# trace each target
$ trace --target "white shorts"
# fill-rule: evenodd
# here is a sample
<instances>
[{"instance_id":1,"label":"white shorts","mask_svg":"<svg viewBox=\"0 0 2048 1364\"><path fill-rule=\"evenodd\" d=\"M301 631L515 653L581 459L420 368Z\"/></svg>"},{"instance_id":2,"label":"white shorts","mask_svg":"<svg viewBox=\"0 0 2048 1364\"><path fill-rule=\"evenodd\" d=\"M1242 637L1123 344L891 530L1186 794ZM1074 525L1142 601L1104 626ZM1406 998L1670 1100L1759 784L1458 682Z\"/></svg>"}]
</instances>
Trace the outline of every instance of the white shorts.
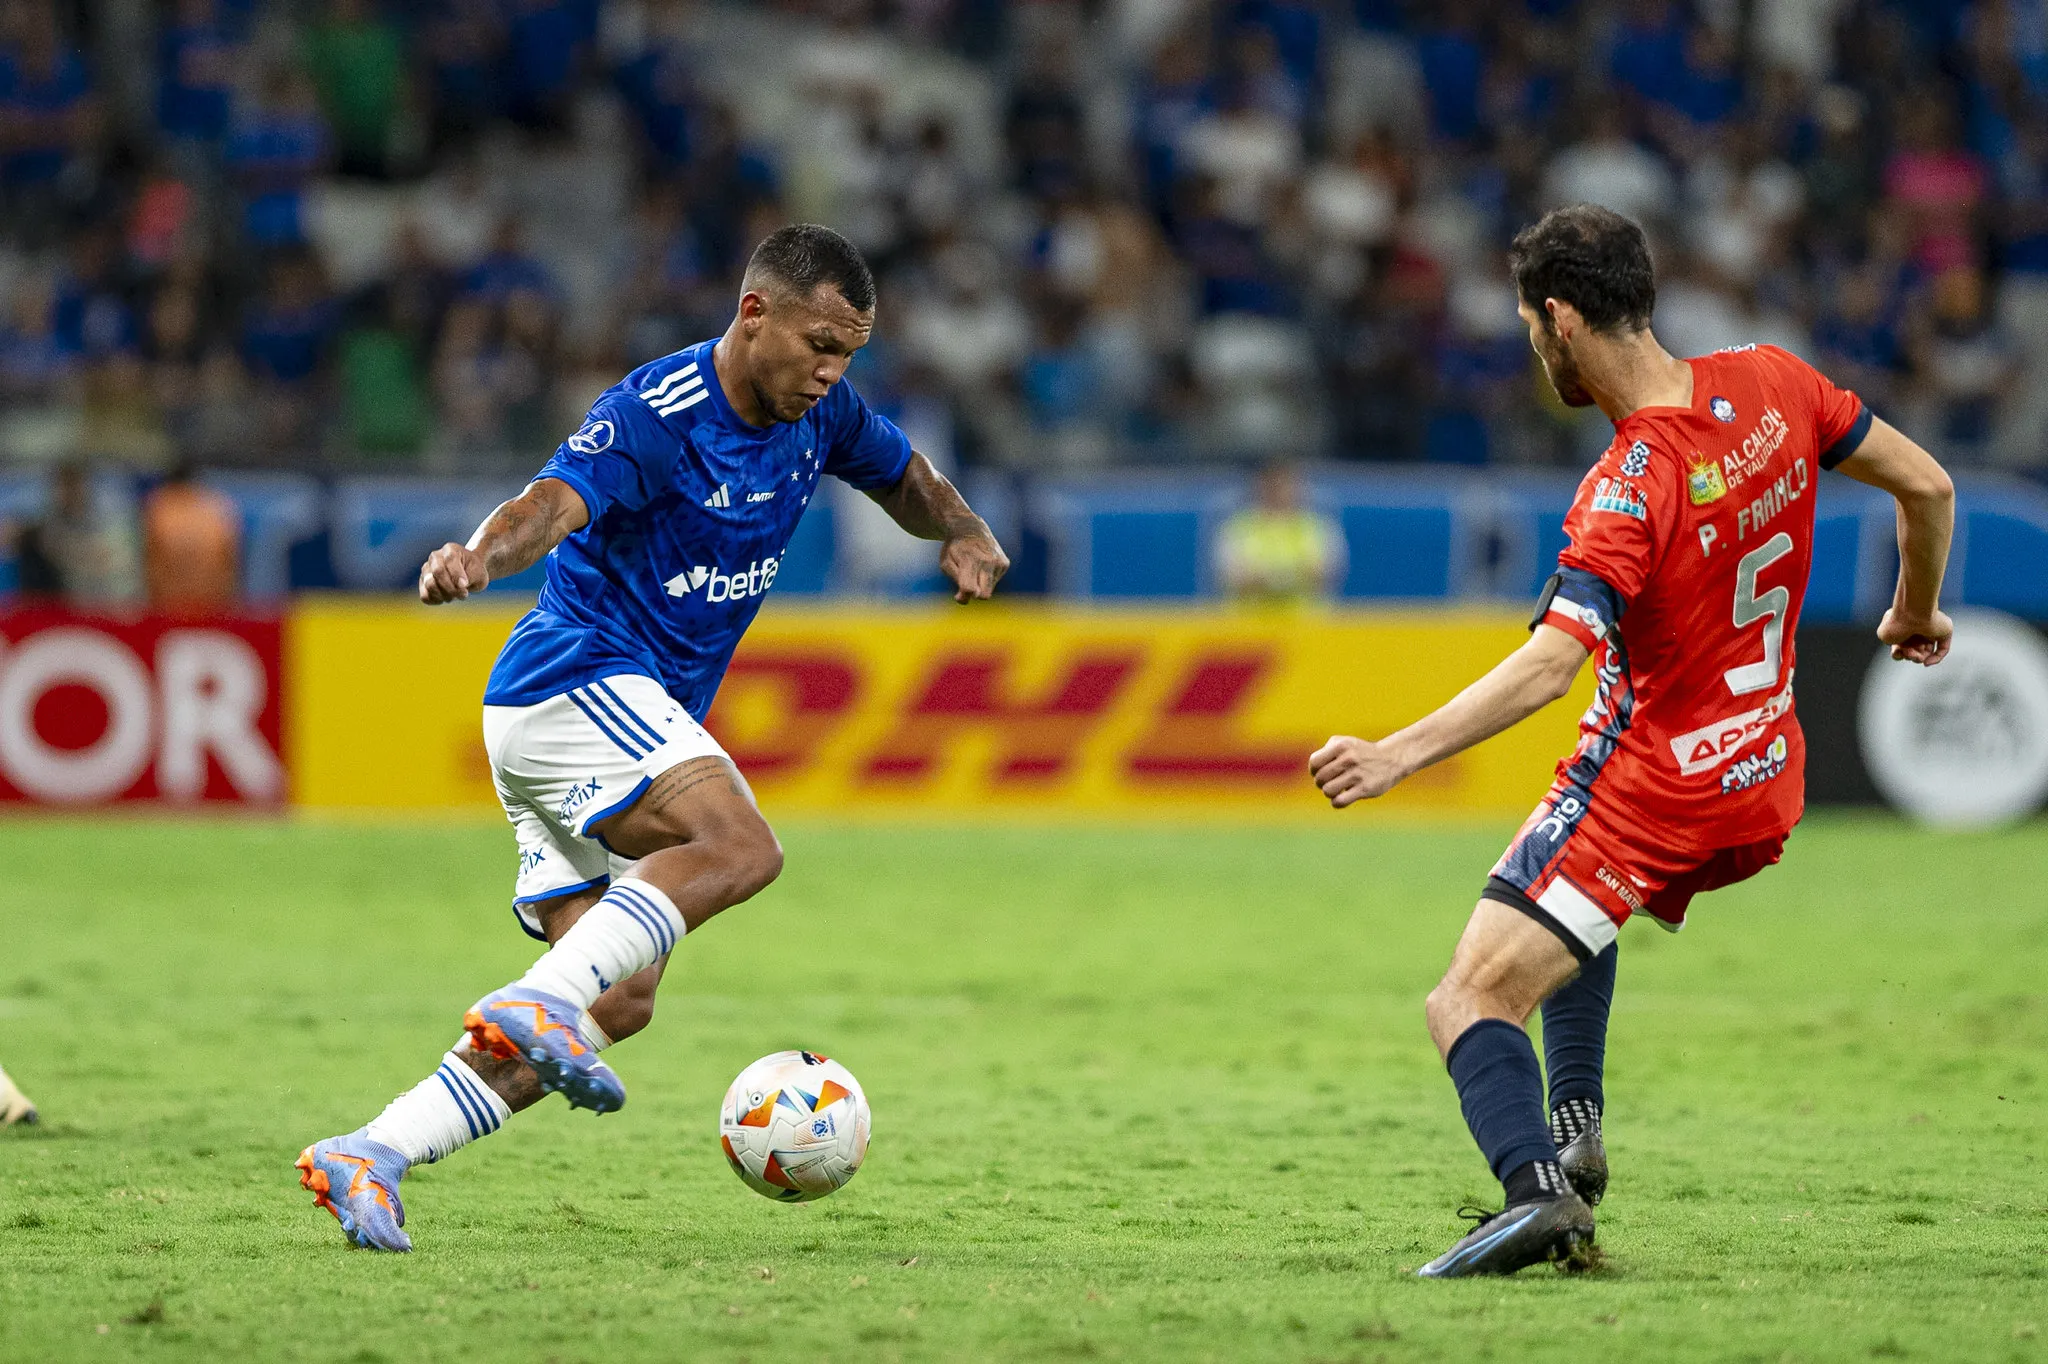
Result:
<instances>
[{"instance_id":1,"label":"white shorts","mask_svg":"<svg viewBox=\"0 0 2048 1364\"><path fill-rule=\"evenodd\" d=\"M614 853L590 828L631 805L662 772L694 758L726 755L721 747L658 683L642 675L619 674L529 706L484 706L483 735L496 789L517 835L520 860L513 904L523 930L545 941L532 905L578 891L602 887L634 861Z\"/></svg>"}]
</instances>

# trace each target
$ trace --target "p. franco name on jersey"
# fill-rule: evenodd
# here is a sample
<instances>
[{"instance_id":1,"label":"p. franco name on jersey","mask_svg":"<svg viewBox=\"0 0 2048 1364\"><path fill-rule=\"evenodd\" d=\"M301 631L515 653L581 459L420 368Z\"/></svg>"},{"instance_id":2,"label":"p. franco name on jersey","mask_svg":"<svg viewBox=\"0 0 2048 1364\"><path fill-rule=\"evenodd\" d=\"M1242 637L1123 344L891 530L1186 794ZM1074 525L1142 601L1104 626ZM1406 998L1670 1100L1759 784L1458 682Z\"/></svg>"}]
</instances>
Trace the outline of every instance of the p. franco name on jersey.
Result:
<instances>
[{"instance_id":1,"label":"p. franco name on jersey","mask_svg":"<svg viewBox=\"0 0 2048 1364\"><path fill-rule=\"evenodd\" d=\"M1811 477L1804 457L1796 459L1793 466L1762 490L1754 500L1739 509L1737 518L1738 540L1745 539L1749 531L1758 531L1787 507L1798 501L1808 487Z\"/></svg>"},{"instance_id":2,"label":"p. franco name on jersey","mask_svg":"<svg viewBox=\"0 0 2048 1364\"><path fill-rule=\"evenodd\" d=\"M750 564L746 569L728 573L716 567L694 566L668 580L664 585L667 595L685 599L700 589L704 589L706 602L713 604L743 600L766 593L779 571L779 557L772 556Z\"/></svg>"}]
</instances>

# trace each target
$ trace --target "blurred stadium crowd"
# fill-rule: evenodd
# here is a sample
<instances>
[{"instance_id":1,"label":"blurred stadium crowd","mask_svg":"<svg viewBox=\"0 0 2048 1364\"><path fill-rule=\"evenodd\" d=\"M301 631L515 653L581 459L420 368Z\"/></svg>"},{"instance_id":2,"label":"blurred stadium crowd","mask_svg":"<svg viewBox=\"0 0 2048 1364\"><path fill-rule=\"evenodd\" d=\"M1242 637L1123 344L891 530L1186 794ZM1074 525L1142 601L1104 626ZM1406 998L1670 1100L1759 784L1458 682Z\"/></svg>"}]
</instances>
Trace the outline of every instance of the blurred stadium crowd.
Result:
<instances>
[{"instance_id":1,"label":"blurred stadium crowd","mask_svg":"<svg viewBox=\"0 0 2048 1364\"><path fill-rule=\"evenodd\" d=\"M868 250L882 280L879 332L853 378L941 461L1040 473L1136 462L1284 457L1565 465L1605 440L1601 422L1545 404L1504 273L1505 240L1545 206L1590 199L1639 217L1653 230L1663 275L1657 329L1676 351L1773 340L1816 361L1952 462L2026 468L2048 462L2048 14L2040 0L1502 0L793 0L744 6L653 0L0 0L0 460L503 473L533 468L602 388L637 361L722 329L750 242L785 219L831 222Z\"/></svg>"}]
</instances>

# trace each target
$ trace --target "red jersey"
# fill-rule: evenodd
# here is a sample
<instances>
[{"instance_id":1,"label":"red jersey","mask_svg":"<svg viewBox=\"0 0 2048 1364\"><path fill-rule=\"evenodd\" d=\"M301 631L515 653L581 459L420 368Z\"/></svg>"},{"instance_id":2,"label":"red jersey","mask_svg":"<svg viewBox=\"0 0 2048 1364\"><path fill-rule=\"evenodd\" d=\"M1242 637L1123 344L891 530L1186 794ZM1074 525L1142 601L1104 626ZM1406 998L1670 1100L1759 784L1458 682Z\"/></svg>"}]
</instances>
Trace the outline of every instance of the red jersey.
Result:
<instances>
[{"instance_id":1,"label":"red jersey","mask_svg":"<svg viewBox=\"0 0 2048 1364\"><path fill-rule=\"evenodd\" d=\"M1595 652L1599 687L1575 752L1558 767L1559 790L1586 803L1621 803L1646 833L1675 848L1706 852L1785 834L1803 813L1803 738L1793 709L1794 640L1811 561L1818 473L1856 451L1872 421L1859 399L1777 346L1756 346L1690 359L1695 391L1691 407L1646 407L1617 422L1614 441L1582 483L1564 526L1570 539L1538 620L1569 632Z\"/></svg>"}]
</instances>

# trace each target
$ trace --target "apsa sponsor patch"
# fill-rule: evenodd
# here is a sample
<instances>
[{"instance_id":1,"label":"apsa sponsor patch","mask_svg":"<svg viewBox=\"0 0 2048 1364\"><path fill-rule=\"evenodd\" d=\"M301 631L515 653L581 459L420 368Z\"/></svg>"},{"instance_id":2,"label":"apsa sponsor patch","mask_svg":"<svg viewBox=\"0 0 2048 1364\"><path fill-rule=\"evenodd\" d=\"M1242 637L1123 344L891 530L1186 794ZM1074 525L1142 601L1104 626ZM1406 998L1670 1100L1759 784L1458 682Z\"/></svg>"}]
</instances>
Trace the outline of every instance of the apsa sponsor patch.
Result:
<instances>
[{"instance_id":1,"label":"apsa sponsor patch","mask_svg":"<svg viewBox=\"0 0 2048 1364\"><path fill-rule=\"evenodd\" d=\"M1722 765L1741 749L1760 738L1775 723L1792 709L1793 694L1790 684L1760 707L1716 722L1668 740L1670 748L1682 775L1693 776Z\"/></svg>"}]
</instances>

